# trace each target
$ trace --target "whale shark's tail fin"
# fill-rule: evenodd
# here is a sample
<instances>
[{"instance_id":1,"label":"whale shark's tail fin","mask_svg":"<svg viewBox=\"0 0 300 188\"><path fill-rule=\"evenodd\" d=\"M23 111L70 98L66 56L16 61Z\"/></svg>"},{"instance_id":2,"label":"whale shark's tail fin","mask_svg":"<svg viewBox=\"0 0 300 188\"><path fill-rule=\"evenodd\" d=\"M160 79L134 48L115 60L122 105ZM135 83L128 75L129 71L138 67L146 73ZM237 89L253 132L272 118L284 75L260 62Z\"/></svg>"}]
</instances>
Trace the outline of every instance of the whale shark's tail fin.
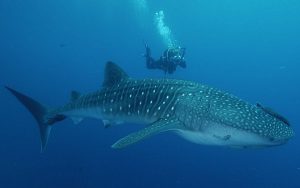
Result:
<instances>
[{"instance_id":1,"label":"whale shark's tail fin","mask_svg":"<svg viewBox=\"0 0 300 188\"><path fill-rule=\"evenodd\" d=\"M24 105L33 116L36 120L38 124L40 132L41 144L41 151L45 151L44 150L47 144L48 138L50 134L51 129L51 125L55 123L64 119L66 118L62 115L55 115L52 117L48 117L48 108L47 108L38 102L31 98L11 88L7 87L4 87L8 90Z\"/></svg>"}]
</instances>

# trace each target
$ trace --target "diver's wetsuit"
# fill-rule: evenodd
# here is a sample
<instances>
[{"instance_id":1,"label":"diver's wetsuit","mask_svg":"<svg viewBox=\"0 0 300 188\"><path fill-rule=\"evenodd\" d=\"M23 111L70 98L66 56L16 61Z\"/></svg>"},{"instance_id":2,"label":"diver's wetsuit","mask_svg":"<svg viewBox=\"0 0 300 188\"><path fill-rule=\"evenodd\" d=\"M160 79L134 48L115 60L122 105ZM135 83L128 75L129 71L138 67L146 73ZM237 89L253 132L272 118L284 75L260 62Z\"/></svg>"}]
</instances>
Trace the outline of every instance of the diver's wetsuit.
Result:
<instances>
[{"instance_id":1,"label":"diver's wetsuit","mask_svg":"<svg viewBox=\"0 0 300 188\"><path fill-rule=\"evenodd\" d=\"M161 58L157 60L154 60L151 56L151 52L150 48L146 45L146 55L145 53L146 60L146 64L148 69L160 69L167 73L171 74L175 72L177 65L178 65L183 68L186 68L186 62L184 61L185 49L168 49L164 51L163 56L159 57ZM183 50L181 53L182 55L180 56L180 51L178 50Z\"/></svg>"}]
</instances>

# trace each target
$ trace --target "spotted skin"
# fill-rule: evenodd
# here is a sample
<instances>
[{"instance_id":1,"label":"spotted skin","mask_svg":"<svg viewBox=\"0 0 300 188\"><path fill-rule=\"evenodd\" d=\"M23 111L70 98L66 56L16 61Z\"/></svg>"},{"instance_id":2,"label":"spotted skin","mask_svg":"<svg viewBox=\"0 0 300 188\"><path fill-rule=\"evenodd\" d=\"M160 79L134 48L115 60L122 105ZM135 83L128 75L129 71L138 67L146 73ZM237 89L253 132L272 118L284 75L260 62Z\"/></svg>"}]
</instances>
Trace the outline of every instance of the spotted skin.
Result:
<instances>
[{"instance_id":1,"label":"spotted skin","mask_svg":"<svg viewBox=\"0 0 300 188\"><path fill-rule=\"evenodd\" d=\"M183 94L194 87L194 83L185 81L164 79L160 80L146 79L144 80L127 80L115 85L115 86L109 88L105 88L96 92L83 96L82 96L75 101L71 102L60 108L55 110L52 114L58 114L75 115L81 116L82 111L86 111L86 109L91 109L90 112L91 116L102 119L112 119L110 120L118 119L125 120L129 119L139 121L152 122L164 117L166 118L174 116L179 99Z\"/></svg>"},{"instance_id":2,"label":"spotted skin","mask_svg":"<svg viewBox=\"0 0 300 188\"><path fill-rule=\"evenodd\" d=\"M199 131L208 126L213 122L258 135L273 140L286 140L292 137L294 133L290 127L264 111L262 109L248 103L232 95L214 88L188 81L175 80L169 79L153 79L135 80L129 79L113 86L79 98L79 99L66 105L54 113L61 113L67 115L75 115L81 116L82 111L88 111L90 114L84 114L89 116L102 119L128 121L142 123L151 123L156 121L161 118L177 117L183 124L185 129L193 131ZM227 137L230 135L223 135Z\"/></svg>"},{"instance_id":3,"label":"spotted skin","mask_svg":"<svg viewBox=\"0 0 300 188\"><path fill-rule=\"evenodd\" d=\"M136 80L128 77L126 73L119 67L112 63L108 63L106 67L104 84L101 90L85 95L81 95L77 92L72 92L72 97L70 102L63 106L52 110L46 109L41 105L32 99L10 88L6 88L14 95L28 108L37 120L40 126L42 145L43 149L46 145L50 131L49 126L68 117L72 118L76 124L86 117L90 117L104 120L105 124L118 124L121 122L133 122L146 124L150 125L137 132L131 134L121 139L112 146L115 148L122 148L139 141L145 138L161 132L172 130L188 140L200 144L219 145L237 147L259 147L280 145L285 143L295 135L292 127L261 108L251 104L232 95L212 87L189 81L170 79L150 79Z\"/></svg>"}]
</instances>

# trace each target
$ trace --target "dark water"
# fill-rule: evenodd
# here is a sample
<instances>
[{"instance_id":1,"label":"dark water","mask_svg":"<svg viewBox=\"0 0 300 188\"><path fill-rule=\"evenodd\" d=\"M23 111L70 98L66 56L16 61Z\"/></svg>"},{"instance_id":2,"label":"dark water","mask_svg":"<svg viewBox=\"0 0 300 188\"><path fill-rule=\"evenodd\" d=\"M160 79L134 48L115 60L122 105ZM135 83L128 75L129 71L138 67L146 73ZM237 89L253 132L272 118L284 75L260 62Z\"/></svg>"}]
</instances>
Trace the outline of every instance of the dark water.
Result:
<instances>
[{"instance_id":1,"label":"dark water","mask_svg":"<svg viewBox=\"0 0 300 188\"><path fill-rule=\"evenodd\" d=\"M300 70L300 4L298 0L196 0L192 1L180 0L176 1L102 0L43 0L0 0L0 84L13 87L51 106L61 105L69 100L69 92L75 89L84 93L99 89L103 80L103 68L107 60L113 60L121 66L133 77L139 78L150 77L163 77L162 72L146 70L142 54L144 50L143 42L148 42L153 51L153 55L158 58L166 46L162 37L158 32L153 19L155 11L163 10L165 15L165 23L172 31L172 40L187 48L186 58L188 66L185 70L179 69L175 74L167 77L199 81L230 92L253 103L259 102L278 111L289 119L296 132L296 137L284 146L265 149L243 150L203 146L190 143L172 134L159 135L122 150L114 150L110 147L116 140L141 127L140 125L125 124L104 130L102 122L88 119L76 126L69 120L63 122L54 127L46 151L40 154L39 133L34 119L6 90L0 89L0 188L27 187L33 188L86 187L90 188L99 187L152 187L203 187L207 188L232 187L255 188L300 188L300 146L299 142Z\"/></svg>"}]
</instances>

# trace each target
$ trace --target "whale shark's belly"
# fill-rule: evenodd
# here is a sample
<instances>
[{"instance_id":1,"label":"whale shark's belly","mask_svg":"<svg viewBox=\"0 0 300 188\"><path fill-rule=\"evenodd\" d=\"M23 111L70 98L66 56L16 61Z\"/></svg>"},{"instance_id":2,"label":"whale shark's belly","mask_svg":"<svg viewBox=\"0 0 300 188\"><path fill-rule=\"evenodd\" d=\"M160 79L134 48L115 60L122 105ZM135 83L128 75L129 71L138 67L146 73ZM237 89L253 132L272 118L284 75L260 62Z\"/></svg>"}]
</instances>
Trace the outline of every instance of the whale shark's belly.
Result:
<instances>
[{"instance_id":1,"label":"whale shark's belly","mask_svg":"<svg viewBox=\"0 0 300 188\"><path fill-rule=\"evenodd\" d=\"M240 148L247 147L262 147L281 144L279 143L275 143L266 138L248 131L242 130L228 126L220 124L215 123L211 123L205 126L206 127L198 131L186 130L175 130L178 134L187 140L197 144L212 145L224 146L228 146Z\"/></svg>"}]
</instances>

